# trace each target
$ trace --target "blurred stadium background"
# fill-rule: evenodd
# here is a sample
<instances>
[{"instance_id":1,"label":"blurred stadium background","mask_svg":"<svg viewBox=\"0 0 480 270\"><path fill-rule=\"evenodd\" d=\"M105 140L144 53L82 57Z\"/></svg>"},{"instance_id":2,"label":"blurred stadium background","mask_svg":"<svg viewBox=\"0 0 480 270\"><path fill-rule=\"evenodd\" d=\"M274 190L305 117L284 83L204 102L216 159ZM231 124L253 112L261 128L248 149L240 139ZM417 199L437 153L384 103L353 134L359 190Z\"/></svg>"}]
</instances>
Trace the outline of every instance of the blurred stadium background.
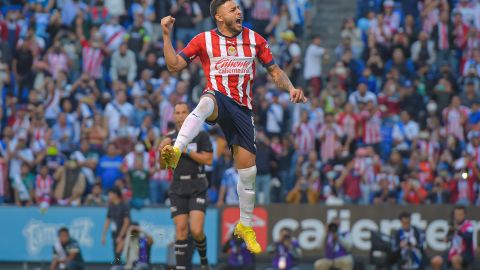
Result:
<instances>
[{"instance_id":1,"label":"blurred stadium background","mask_svg":"<svg viewBox=\"0 0 480 270\"><path fill-rule=\"evenodd\" d=\"M356 270L381 267L383 254L395 249L394 236L400 226L399 213L412 212L411 221L422 233L422 243L428 256L443 254L452 246L442 241L448 235L454 204L467 206L467 218L472 220L473 243L476 247L480 222L480 183L478 171L480 158L480 0L240 0L246 25L267 38L277 63L286 70L293 82L308 91L310 103L294 106L288 102L288 95L277 90L261 69L258 73L254 88L258 149L257 208L254 216L257 234L263 248L278 242L282 228L288 228L302 255L291 261L301 269L312 269L315 261L324 257L330 223L336 216L339 220L339 231L349 231ZM49 269L58 228L68 226L71 237L78 241L87 269L110 269L113 256L110 233L106 245L101 245L101 235L107 212L107 191L114 186L122 190L124 201L132 207L130 217L155 240L151 252L151 269L165 269L170 261L174 228L169 216L167 191L172 174L155 168L156 147L164 134L173 128L173 108L176 102L183 101L195 106L205 85L200 63L195 61L181 74L168 74L162 52L160 18L174 14L176 47L179 51L196 33L213 27L208 8L209 0L0 0L0 106L0 269ZM231 262L223 251L237 217L235 188L236 174L231 168L231 157L220 129L207 127L215 150L214 164L207 169L210 183L207 227L209 258L218 268ZM279 251L256 257L257 270L268 268ZM135 178L135 160L142 160L147 179Z\"/></svg>"}]
</instances>

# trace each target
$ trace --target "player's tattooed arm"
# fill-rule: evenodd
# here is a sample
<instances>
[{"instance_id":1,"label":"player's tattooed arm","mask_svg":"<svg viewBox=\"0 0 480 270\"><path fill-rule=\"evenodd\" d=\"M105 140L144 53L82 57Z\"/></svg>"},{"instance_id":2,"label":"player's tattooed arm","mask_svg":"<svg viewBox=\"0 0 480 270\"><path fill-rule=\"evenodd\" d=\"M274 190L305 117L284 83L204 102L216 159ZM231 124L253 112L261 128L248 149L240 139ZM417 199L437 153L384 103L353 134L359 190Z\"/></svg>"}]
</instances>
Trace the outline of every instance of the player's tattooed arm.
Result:
<instances>
[{"instance_id":1,"label":"player's tattooed arm","mask_svg":"<svg viewBox=\"0 0 480 270\"><path fill-rule=\"evenodd\" d=\"M284 71L275 64L270 66L266 69L272 78L275 84L279 89L287 91L294 89L294 87L290 80Z\"/></svg>"},{"instance_id":2,"label":"player's tattooed arm","mask_svg":"<svg viewBox=\"0 0 480 270\"><path fill-rule=\"evenodd\" d=\"M286 91L290 92L290 98L293 103L306 103L308 100L304 95L303 91L300 89L296 89L284 71L279 67L275 64L273 64L267 68L267 70L276 86L280 89Z\"/></svg>"}]
</instances>

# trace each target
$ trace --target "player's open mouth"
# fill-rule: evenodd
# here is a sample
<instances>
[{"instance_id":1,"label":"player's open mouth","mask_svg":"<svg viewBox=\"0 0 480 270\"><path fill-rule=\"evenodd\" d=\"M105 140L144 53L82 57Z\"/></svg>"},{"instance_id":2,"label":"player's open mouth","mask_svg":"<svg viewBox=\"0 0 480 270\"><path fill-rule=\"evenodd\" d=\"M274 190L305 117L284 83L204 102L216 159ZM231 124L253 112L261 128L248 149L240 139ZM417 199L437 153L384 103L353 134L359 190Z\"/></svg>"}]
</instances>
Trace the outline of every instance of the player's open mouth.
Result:
<instances>
[{"instance_id":1,"label":"player's open mouth","mask_svg":"<svg viewBox=\"0 0 480 270\"><path fill-rule=\"evenodd\" d=\"M238 19L234 22L236 22L236 24L241 25L242 23L242 19Z\"/></svg>"}]
</instances>

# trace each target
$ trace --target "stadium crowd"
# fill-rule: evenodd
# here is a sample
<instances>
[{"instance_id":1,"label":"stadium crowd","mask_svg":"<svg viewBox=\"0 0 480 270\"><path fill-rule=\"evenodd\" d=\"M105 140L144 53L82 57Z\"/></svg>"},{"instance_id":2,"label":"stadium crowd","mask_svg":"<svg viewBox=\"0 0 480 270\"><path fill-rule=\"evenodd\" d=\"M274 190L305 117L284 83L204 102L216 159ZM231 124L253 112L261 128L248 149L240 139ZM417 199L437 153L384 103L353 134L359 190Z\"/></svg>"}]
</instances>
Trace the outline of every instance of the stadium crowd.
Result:
<instances>
[{"instance_id":1,"label":"stadium crowd","mask_svg":"<svg viewBox=\"0 0 480 270\"><path fill-rule=\"evenodd\" d=\"M346 204L443 204L479 205L480 125L480 0L358 1L357 18L346 18L340 32L341 42L334 50L323 49L321 37L304 35L312 24L311 7L308 1L241 0L246 25L267 38L276 62L285 70L295 85L303 85L309 94L309 103L302 105L290 104L288 93L280 93L263 71L258 72L254 89L257 135L257 203L264 204L283 202L337 205ZM121 0L2 0L0 19L0 88L2 92L0 118L0 202L22 205L105 205L107 191L113 187L120 188L133 207L166 203L171 172L159 169L156 163L158 145L164 135L174 129L173 112L175 104L180 101L193 105L198 101L205 84L200 63L195 61L179 75L167 72L162 52L160 19L170 13L176 18L175 29L176 50L180 50L197 33L213 27L207 0ZM214 146L214 164L207 169L210 182L209 197L212 204L235 204L237 175L232 166L231 155L219 128L206 126Z\"/></svg>"}]
</instances>

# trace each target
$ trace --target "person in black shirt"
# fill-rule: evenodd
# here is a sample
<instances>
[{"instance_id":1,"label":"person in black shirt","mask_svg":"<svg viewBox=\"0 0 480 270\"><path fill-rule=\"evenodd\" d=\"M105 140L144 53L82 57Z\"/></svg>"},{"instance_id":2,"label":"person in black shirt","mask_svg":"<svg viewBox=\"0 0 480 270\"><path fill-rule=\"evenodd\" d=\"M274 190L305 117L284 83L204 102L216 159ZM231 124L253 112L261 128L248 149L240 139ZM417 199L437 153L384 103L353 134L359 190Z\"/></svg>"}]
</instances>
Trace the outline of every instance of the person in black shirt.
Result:
<instances>
[{"instance_id":1,"label":"person in black shirt","mask_svg":"<svg viewBox=\"0 0 480 270\"><path fill-rule=\"evenodd\" d=\"M80 248L80 247L77 241L69 236L69 232L66 227L62 227L58 232L58 239L55 243L53 247L53 259L51 263L50 269L53 270L61 269L70 270L84 270L83 263L84 263Z\"/></svg>"},{"instance_id":2,"label":"person in black shirt","mask_svg":"<svg viewBox=\"0 0 480 270\"><path fill-rule=\"evenodd\" d=\"M114 187L108 192L109 202L108 210L107 215L102 234L102 245L105 245L106 241L106 234L109 227L111 228L114 251L114 264L119 264L122 251L122 247L118 245L124 240L131 221L130 216L130 209L128 205L122 199L122 193L120 189Z\"/></svg>"},{"instance_id":3,"label":"person in black shirt","mask_svg":"<svg viewBox=\"0 0 480 270\"><path fill-rule=\"evenodd\" d=\"M204 165L211 165L213 160L213 149L207 132L200 132L185 149L174 172L174 179L170 187L169 196L171 203L171 214L176 227L176 235L175 250L177 265L177 269L191 269L191 263L188 255L189 245L188 236L190 224L190 233L193 238L201 260L202 269L209 269L206 253L206 237L203 230L206 208L208 183L205 171ZM174 113L174 118L176 126L176 130L169 133L166 139L161 142L159 149L163 149L164 146L173 144L180 128L190 112L187 103L179 103L175 106ZM167 167L161 158L160 163L161 168Z\"/></svg>"}]
</instances>

